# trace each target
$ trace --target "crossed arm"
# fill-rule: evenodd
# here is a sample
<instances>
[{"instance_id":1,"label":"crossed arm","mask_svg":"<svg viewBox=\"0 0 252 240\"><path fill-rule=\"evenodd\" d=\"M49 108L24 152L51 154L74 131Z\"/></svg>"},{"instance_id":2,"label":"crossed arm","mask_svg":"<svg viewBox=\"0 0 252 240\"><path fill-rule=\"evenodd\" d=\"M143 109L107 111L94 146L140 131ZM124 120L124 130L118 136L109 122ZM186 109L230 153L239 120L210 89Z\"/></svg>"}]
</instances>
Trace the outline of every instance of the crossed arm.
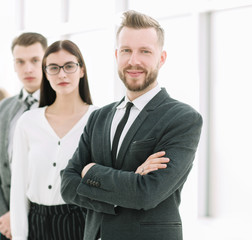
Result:
<instances>
[{"instance_id":1,"label":"crossed arm","mask_svg":"<svg viewBox=\"0 0 252 240\"><path fill-rule=\"evenodd\" d=\"M159 169L163 169L167 167L167 163L170 161L169 158L163 157L165 155L165 151L160 151L149 156L145 162L139 166L135 172L136 174L145 175L153 171L155 171ZM90 168L96 164L94 163L90 163L84 167L81 173L81 177L83 178Z\"/></svg>"},{"instance_id":2,"label":"crossed arm","mask_svg":"<svg viewBox=\"0 0 252 240\"><path fill-rule=\"evenodd\" d=\"M114 177L118 178L117 174L123 174L124 178L128 179L128 177L131 178L132 174L136 176L133 181L138 179L137 175L146 175L150 172L154 172L159 169L167 168L167 164L170 160L164 156L166 152L162 151L151 155L147 158L145 162L140 165L135 172L130 172L117 170L112 168L103 166L92 162L87 164L82 170L83 171L78 171L80 165L76 162L70 161L68 171L62 171L61 174L62 180L61 193L64 200L68 203L76 204L80 206L84 207L88 209L95 209L96 212L101 212L109 214L116 214L115 211L114 205L122 206L125 204L121 200L121 198L125 200L127 204L129 201L127 200L120 194L117 195L118 201L112 203L110 200L102 199L96 193L95 188L94 191L87 190L95 196L86 196L82 193L86 192L82 187L90 189L86 182L92 176L97 175L96 169L93 170L92 166L96 166L99 168L99 172L114 179ZM110 199L112 193L115 194L114 189L115 186L109 184L109 186L102 180L104 187L110 189L105 190L100 189L102 196ZM130 184L130 186L136 186L136 184L133 184L131 179L130 182L125 183L125 188L128 189L127 185ZM137 209L141 206L137 206L133 205L127 207ZM116 183L116 180L112 180L112 182ZM86 173L89 176L85 177ZM81 154L81 151L77 152ZM121 186L121 183L117 183ZM142 202L141 200L138 202Z\"/></svg>"}]
</instances>

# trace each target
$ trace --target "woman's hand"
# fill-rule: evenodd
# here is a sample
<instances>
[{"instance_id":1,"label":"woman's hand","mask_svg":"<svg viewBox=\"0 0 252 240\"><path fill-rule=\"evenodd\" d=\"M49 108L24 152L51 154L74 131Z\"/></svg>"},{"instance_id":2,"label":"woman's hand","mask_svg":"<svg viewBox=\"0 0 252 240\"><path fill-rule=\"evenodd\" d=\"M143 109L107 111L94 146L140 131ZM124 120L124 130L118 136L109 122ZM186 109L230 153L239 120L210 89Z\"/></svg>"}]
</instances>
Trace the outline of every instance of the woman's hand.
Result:
<instances>
[{"instance_id":1,"label":"woman's hand","mask_svg":"<svg viewBox=\"0 0 252 240\"><path fill-rule=\"evenodd\" d=\"M148 174L148 173L159 169L163 169L167 167L167 163L171 160L169 158L163 157L165 155L165 151L160 151L162 152L158 152L149 156L145 162L139 166L135 172L136 173L141 174L139 175L144 175Z\"/></svg>"}]
</instances>

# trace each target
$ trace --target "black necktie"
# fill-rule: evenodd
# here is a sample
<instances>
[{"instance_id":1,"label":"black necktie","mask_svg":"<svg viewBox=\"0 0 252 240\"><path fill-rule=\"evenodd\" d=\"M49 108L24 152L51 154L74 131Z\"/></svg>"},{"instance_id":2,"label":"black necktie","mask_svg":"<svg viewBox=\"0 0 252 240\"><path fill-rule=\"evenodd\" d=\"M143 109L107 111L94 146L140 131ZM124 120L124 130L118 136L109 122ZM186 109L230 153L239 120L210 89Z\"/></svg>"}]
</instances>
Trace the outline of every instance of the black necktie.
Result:
<instances>
[{"instance_id":1,"label":"black necktie","mask_svg":"<svg viewBox=\"0 0 252 240\"><path fill-rule=\"evenodd\" d=\"M32 105L36 102L38 101L30 94L29 94L24 101L27 107L25 111L29 110Z\"/></svg>"},{"instance_id":2,"label":"black necktie","mask_svg":"<svg viewBox=\"0 0 252 240\"><path fill-rule=\"evenodd\" d=\"M118 145L121 134L128 119L131 107L133 106L133 103L129 102L127 104L125 113L123 117L119 123L116 130L113 141L112 146L112 160L114 165L115 165L117 152Z\"/></svg>"}]
</instances>

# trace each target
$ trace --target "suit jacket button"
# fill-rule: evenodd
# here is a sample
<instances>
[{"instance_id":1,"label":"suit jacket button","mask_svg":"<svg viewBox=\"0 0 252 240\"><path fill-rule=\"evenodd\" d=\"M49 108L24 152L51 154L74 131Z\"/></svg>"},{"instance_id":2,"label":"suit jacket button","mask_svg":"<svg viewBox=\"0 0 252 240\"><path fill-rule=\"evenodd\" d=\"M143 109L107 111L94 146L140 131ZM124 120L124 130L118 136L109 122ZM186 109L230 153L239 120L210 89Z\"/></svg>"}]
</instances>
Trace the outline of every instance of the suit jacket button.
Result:
<instances>
[{"instance_id":1,"label":"suit jacket button","mask_svg":"<svg viewBox=\"0 0 252 240\"><path fill-rule=\"evenodd\" d=\"M95 185L98 189L100 187L100 183L98 182L97 181Z\"/></svg>"},{"instance_id":2,"label":"suit jacket button","mask_svg":"<svg viewBox=\"0 0 252 240\"><path fill-rule=\"evenodd\" d=\"M87 179L86 183L89 184L90 184L90 181L92 180L88 179Z\"/></svg>"}]
</instances>

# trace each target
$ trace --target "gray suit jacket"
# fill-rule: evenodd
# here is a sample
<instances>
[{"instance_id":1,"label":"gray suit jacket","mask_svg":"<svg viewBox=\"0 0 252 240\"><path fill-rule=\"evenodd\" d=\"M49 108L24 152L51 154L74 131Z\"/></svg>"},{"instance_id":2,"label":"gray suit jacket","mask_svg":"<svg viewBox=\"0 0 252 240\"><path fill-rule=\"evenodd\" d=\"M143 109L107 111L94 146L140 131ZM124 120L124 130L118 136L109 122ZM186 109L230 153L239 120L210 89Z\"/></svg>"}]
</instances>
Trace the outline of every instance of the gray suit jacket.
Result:
<instances>
[{"instance_id":1,"label":"gray suit jacket","mask_svg":"<svg viewBox=\"0 0 252 240\"><path fill-rule=\"evenodd\" d=\"M5 99L0 102L0 216L1 216L8 211L9 211L10 193L11 173L10 169L10 165L8 153L8 141L9 137L10 123L13 118L19 110L23 103L20 99L22 95L18 95Z\"/></svg>"},{"instance_id":2,"label":"gray suit jacket","mask_svg":"<svg viewBox=\"0 0 252 240\"><path fill-rule=\"evenodd\" d=\"M118 103L108 105L94 112L90 117L79 142L79 146L65 170L62 171L62 181L61 190L63 198L67 202L88 208L85 227L85 240L96 240L96 233L100 230L102 240L182 240L182 225L179 210L181 190L192 167L200 135L202 124L202 117L191 107L169 97L164 88L145 106L132 125L124 139L118 154L116 166L112 167L110 139L110 127ZM166 155L171 160L165 169L155 171L143 176L134 173L138 166L142 164L150 155L161 150L166 150ZM82 180L80 176L83 167L91 162L97 163L87 173Z\"/></svg>"}]
</instances>

